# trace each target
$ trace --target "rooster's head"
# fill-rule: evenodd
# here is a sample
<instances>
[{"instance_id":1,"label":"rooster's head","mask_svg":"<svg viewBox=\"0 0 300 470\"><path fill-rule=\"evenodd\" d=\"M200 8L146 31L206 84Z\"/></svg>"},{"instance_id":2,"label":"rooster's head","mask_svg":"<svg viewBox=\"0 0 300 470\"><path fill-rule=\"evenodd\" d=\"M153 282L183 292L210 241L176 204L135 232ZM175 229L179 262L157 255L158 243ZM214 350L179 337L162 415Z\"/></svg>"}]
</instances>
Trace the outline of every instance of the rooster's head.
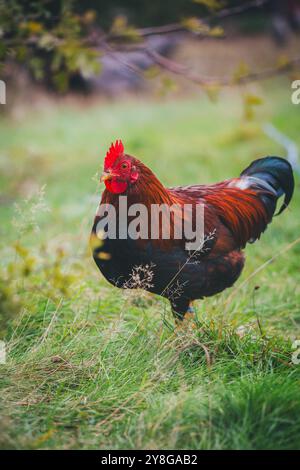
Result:
<instances>
[{"instance_id":1,"label":"rooster's head","mask_svg":"<svg viewBox=\"0 0 300 470\"><path fill-rule=\"evenodd\" d=\"M136 160L132 157L124 153L124 147L121 140L116 140L115 144L112 143L108 151L104 160L104 171L99 181L103 181L108 191L112 193L119 194L124 193L130 185L135 184L139 177L139 172L136 165Z\"/></svg>"}]
</instances>

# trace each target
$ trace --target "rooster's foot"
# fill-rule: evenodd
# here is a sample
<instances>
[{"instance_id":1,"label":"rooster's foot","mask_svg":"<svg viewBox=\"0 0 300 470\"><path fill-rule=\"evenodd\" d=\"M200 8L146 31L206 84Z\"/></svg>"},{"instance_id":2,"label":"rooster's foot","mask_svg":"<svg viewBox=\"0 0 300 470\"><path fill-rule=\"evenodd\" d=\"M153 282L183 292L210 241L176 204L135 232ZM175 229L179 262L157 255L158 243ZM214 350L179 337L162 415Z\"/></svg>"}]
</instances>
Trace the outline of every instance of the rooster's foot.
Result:
<instances>
[{"instance_id":1,"label":"rooster's foot","mask_svg":"<svg viewBox=\"0 0 300 470\"><path fill-rule=\"evenodd\" d=\"M189 306L185 314L184 313L183 321L185 321L194 320L195 318L195 311L193 307L191 306Z\"/></svg>"},{"instance_id":2,"label":"rooster's foot","mask_svg":"<svg viewBox=\"0 0 300 470\"><path fill-rule=\"evenodd\" d=\"M175 320L176 326L175 330L178 331L187 330L190 328L194 329L196 328L195 319L195 311L193 307L189 306L184 314L181 319L176 318L178 319Z\"/></svg>"}]
</instances>

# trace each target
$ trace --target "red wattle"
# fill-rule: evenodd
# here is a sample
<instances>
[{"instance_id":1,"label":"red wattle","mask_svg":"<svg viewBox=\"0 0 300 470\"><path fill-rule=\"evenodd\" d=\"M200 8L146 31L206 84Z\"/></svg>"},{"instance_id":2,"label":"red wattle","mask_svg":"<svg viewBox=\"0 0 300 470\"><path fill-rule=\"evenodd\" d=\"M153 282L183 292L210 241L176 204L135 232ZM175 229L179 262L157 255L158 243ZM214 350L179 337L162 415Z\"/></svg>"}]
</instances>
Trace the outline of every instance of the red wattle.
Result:
<instances>
[{"instance_id":1,"label":"red wattle","mask_svg":"<svg viewBox=\"0 0 300 470\"><path fill-rule=\"evenodd\" d=\"M120 182L112 180L106 180L105 183L107 190L112 193L116 194L120 194L126 191L127 187L127 183L125 182Z\"/></svg>"}]
</instances>

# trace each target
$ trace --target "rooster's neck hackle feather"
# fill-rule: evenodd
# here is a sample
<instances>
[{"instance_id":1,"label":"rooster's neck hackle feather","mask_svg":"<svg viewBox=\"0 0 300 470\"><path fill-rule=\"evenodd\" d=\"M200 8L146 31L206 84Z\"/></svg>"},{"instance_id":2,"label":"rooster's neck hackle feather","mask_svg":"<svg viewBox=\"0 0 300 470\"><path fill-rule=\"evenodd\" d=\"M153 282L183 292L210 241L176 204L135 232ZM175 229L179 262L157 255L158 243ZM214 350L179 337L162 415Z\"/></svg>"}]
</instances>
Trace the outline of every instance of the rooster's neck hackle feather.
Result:
<instances>
[{"instance_id":1,"label":"rooster's neck hackle feather","mask_svg":"<svg viewBox=\"0 0 300 470\"><path fill-rule=\"evenodd\" d=\"M141 203L147 208L149 218L148 221L149 239L151 232L151 224L158 223L160 228L159 231L160 235L158 239L153 239L152 242L158 248L166 250L170 248L175 244L183 243L181 240L174 240L174 222L179 223L177 218L174 217L174 213L170 211L170 239L164 239L162 236L162 229L161 222L151 220L152 206L157 205L161 206L162 204L169 206L176 205L181 206L185 202L183 197L178 196L174 194L166 188L164 186L150 169L140 161L134 157L130 157L139 173L139 176L136 182L128 187L127 191L121 194L114 194L106 190L103 193L101 202L111 204L115 207L117 214L119 210L119 196L127 196L127 206L129 207L134 204ZM146 240L139 240L139 244L142 245L148 241Z\"/></svg>"}]
</instances>

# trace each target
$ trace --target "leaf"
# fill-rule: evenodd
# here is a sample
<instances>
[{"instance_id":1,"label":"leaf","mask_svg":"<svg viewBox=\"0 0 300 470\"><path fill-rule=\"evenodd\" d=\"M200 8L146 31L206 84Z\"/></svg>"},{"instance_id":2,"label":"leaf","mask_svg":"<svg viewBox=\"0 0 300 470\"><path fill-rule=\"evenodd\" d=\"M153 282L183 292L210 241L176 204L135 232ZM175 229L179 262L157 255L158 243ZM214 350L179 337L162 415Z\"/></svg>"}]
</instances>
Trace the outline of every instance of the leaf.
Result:
<instances>
[{"instance_id":1,"label":"leaf","mask_svg":"<svg viewBox=\"0 0 300 470\"><path fill-rule=\"evenodd\" d=\"M224 7L224 2L219 0L193 0L194 2L195 3L206 6L208 9L213 10L218 10Z\"/></svg>"},{"instance_id":2,"label":"leaf","mask_svg":"<svg viewBox=\"0 0 300 470\"><path fill-rule=\"evenodd\" d=\"M14 245L15 250L18 255L22 258L24 259L28 256L29 252L28 249L23 246L18 242L17 241Z\"/></svg>"},{"instance_id":3,"label":"leaf","mask_svg":"<svg viewBox=\"0 0 300 470\"><path fill-rule=\"evenodd\" d=\"M58 72L53 76L53 82L56 87L59 91L63 93L64 92L67 90L69 83L69 76L67 72L63 70Z\"/></svg>"},{"instance_id":4,"label":"leaf","mask_svg":"<svg viewBox=\"0 0 300 470\"><path fill-rule=\"evenodd\" d=\"M217 83L212 83L204 86L203 85L203 89L206 93L211 102L216 102L219 96L220 90L220 85Z\"/></svg>"},{"instance_id":5,"label":"leaf","mask_svg":"<svg viewBox=\"0 0 300 470\"><path fill-rule=\"evenodd\" d=\"M42 434L36 439L31 443L31 447L36 448L38 448L43 444L49 440L53 436L56 431L55 429L50 429L50 430Z\"/></svg>"},{"instance_id":6,"label":"leaf","mask_svg":"<svg viewBox=\"0 0 300 470\"><path fill-rule=\"evenodd\" d=\"M41 36L38 42L38 45L42 48L49 51L53 49L57 44L57 38L50 33L47 32Z\"/></svg>"},{"instance_id":7,"label":"leaf","mask_svg":"<svg viewBox=\"0 0 300 470\"><path fill-rule=\"evenodd\" d=\"M110 253L104 252L101 251L101 252L97 254L97 257L102 260L110 260L111 258L111 257Z\"/></svg>"},{"instance_id":8,"label":"leaf","mask_svg":"<svg viewBox=\"0 0 300 470\"><path fill-rule=\"evenodd\" d=\"M154 66L151 66L144 71L144 74L143 74L146 79L151 79L156 78L159 74L160 72L160 68L156 65L152 65Z\"/></svg>"},{"instance_id":9,"label":"leaf","mask_svg":"<svg viewBox=\"0 0 300 470\"><path fill-rule=\"evenodd\" d=\"M29 62L30 67L36 80L42 80L44 76L44 60L38 57L33 57Z\"/></svg>"},{"instance_id":10,"label":"leaf","mask_svg":"<svg viewBox=\"0 0 300 470\"><path fill-rule=\"evenodd\" d=\"M78 51L76 58L76 67L81 73L84 78L87 78L99 73L101 69L101 64L99 61L99 57L98 53L94 51L89 49L85 49L81 48Z\"/></svg>"},{"instance_id":11,"label":"leaf","mask_svg":"<svg viewBox=\"0 0 300 470\"><path fill-rule=\"evenodd\" d=\"M212 28L211 27L209 34L212 37L216 37L216 38L225 36L224 35L224 29L220 26L216 26Z\"/></svg>"},{"instance_id":12,"label":"leaf","mask_svg":"<svg viewBox=\"0 0 300 470\"><path fill-rule=\"evenodd\" d=\"M234 84L236 81L237 83L242 79L248 76L250 72L250 70L248 64L243 61L241 61L238 65L233 74L233 80Z\"/></svg>"},{"instance_id":13,"label":"leaf","mask_svg":"<svg viewBox=\"0 0 300 470\"><path fill-rule=\"evenodd\" d=\"M43 31L43 27L41 23L34 21L29 21L27 24L27 28L29 32L30 33L35 34L39 34Z\"/></svg>"},{"instance_id":14,"label":"leaf","mask_svg":"<svg viewBox=\"0 0 300 470\"><path fill-rule=\"evenodd\" d=\"M277 60L277 64L278 69L284 69L290 66L290 61L289 57L285 54L282 54L278 56Z\"/></svg>"},{"instance_id":15,"label":"leaf","mask_svg":"<svg viewBox=\"0 0 300 470\"><path fill-rule=\"evenodd\" d=\"M51 69L53 72L58 71L62 64L63 60L63 56L59 50L56 50L53 57L51 65Z\"/></svg>"},{"instance_id":16,"label":"leaf","mask_svg":"<svg viewBox=\"0 0 300 470\"><path fill-rule=\"evenodd\" d=\"M162 76L161 79L160 87L159 92L160 96L165 96L169 93L175 92L178 88L178 87L175 81L169 77L167 76Z\"/></svg>"},{"instance_id":17,"label":"leaf","mask_svg":"<svg viewBox=\"0 0 300 470\"><path fill-rule=\"evenodd\" d=\"M114 34L120 34L123 30L127 28L127 18L123 15L117 15L114 19L111 28L111 33Z\"/></svg>"},{"instance_id":18,"label":"leaf","mask_svg":"<svg viewBox=\"0 0 300 470\"><path fill-rule=\"evenodd\" d=\"M26 59L28 55L28 50L26 46L22 45L21 46L16 48L16 58L18 61L22 61L26 60ZM0 55L1 57L1 52Z\"/></svg>"},{"instance_id":19,"label":"leaf","mask_svg":"<svg viewBox=\"0 0 300 470\"><path fill-rule=\"evenodd\" d=\"M249 93L248 93L244 95L244 102L249 105L254 106L260 105L263 104L263 99L257 95Z\"/></svg>"},{"instance_id":20,"label":"leaf","mask_svg":"<svg viewBox=\"0 0 300 470\"><path fill-rule=\"evenodd\" d=\"M142 38L141 37L137 29L127 24L127 18L123 15L117 15L114 20L110 31L113 36L121 36L125 37L129 40L134 41L132 42L138 41Z\"/></svg>"},{"instance_id":21,"label":"leaf","mask_svg":"<svg viewBox=\"0 0 300 470\"><path fill-rule=\"evenodd\" d=\"M41 34L43 30L43 26L40 22L32 21L28 21L28 23L25 19L25 21L23 21L19 24L19 28L27 33L32 35L36 35Z\"/></svg>"},{"instance_id":22,"label":"leaf","mask_svg":"<svg viewBox=\"0 0 300 470\"><path fill-rule=\"evenodd\" d=\"M90 246L92 251L93 251L99 248L103 245L103 240L102 242L101 238L93 233L90 238Z\"/></svg>"},{"instance_id":23,"label":"leaf","mask_svg":"<svg viewBox=\"0 0 300 470\"><path fill-rule=\"evenodd\" d=\"M249 93L248 93L243 96L244 106L244 116L246 120L250 120L254 118L255 114L255 106L259 106L263 103L263 99L260 97L256 95Z\"/></svg>"},{"instance_id":24,"label":"leaf","mask_svg":"<svg viewBox=\"0 0 300 470\"><path fill-rule=\"evenodd\" d=\"M182 19L181 23L184 28L194 33L201 34L199 33L206 34L204 33L209 34L210 30L209 26L204 23L199 19L195 17L188 17L190 18L186 18Z\"/></svg>"},{"instance_id":25,"label":"leaf","mask_svg":"<svg viewBox=\"0 0 300 470\"><path fill-rule=\"evenodd\" d=\"M97 12L94 10L88 10L83 14L82 19L83 23L87 25L88 25L95 22L97 16Z\"/></svg>"}]
</instances>

